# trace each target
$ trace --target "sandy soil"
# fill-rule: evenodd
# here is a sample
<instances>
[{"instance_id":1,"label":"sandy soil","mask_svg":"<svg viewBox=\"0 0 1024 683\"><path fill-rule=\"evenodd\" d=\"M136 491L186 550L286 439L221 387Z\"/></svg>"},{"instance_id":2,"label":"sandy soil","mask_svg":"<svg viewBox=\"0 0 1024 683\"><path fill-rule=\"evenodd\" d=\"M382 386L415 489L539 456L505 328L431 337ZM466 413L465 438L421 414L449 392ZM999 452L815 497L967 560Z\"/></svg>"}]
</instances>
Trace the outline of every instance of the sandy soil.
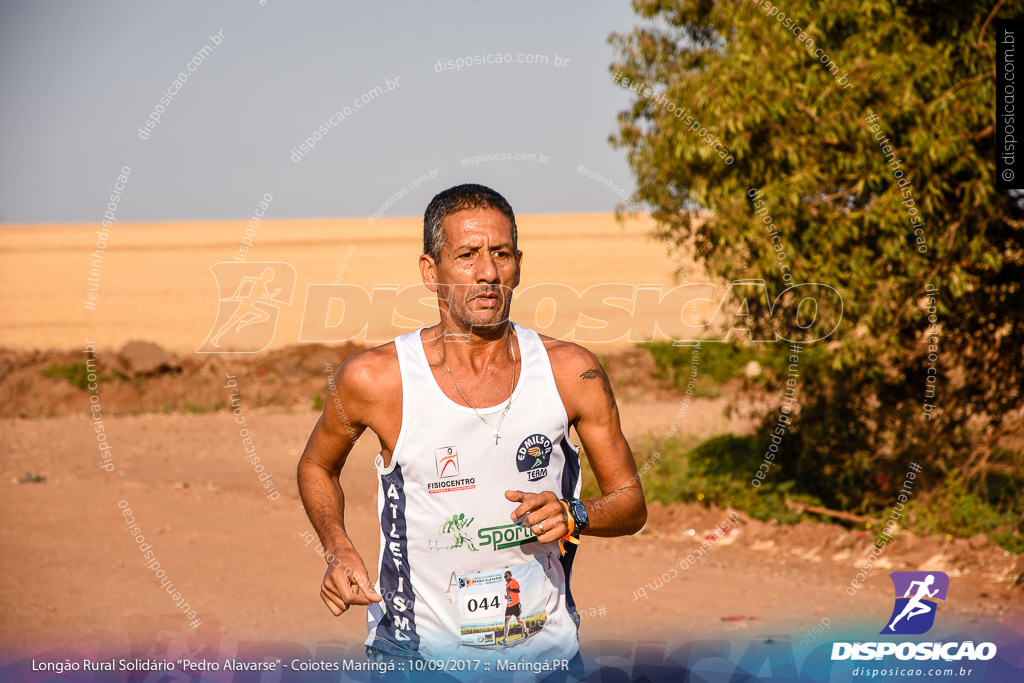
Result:
<instances>
[{"instance_id":1,"label":"sandy soil","mask_svg":"<svg viewBox=\"0 0 1024 683\"><path fill-rule=\"evenodd\" d=\"M0 502L2 558L0 641L28 653L71 644L81 651L127 651L129 635L158 619L165 630L180 631L185 621L126 533L119 505L129 505L162 567L203 621L198 634L223 642L359 643L366 630L358 613L334 619L318 599L318 587L324 566L297 497L293 468L316 414L286 415L253 409L245 417L280 498L268 500L244 454L237 426L228 414L115 417L107 422L116 470L105 472L85 419L3 420L5 451ZM881 620L891 604L891 585L880 571L852 598L844 592L872 538L837 526L809 523L784 529L748 520L676 578L655 589L659 577L697 548L705 533L727 521L727 512L695 505L653 506L649 523L641 535L619 539L584 539L573 581L583 615L582 639L592 643L605 639L658 639L735 633L746 637L803 633L827 617L833 629ZM949 571L956 591L943 613L946 625L993 619L1021 625L1024 594L1009 583L1015 561L993 546L904 536L884 559L892 569L927 567ZM376 557L373 439L362 439L344 475L351 532L366 558ZM623 406L626 425L651 425L651 406ZM707 401L688 414L695 421L722 420L719 406ZM672 419L672 405L655 405L665 421ZM44 481L18 484L29 471Z\"/></svg>"}]
</instances>

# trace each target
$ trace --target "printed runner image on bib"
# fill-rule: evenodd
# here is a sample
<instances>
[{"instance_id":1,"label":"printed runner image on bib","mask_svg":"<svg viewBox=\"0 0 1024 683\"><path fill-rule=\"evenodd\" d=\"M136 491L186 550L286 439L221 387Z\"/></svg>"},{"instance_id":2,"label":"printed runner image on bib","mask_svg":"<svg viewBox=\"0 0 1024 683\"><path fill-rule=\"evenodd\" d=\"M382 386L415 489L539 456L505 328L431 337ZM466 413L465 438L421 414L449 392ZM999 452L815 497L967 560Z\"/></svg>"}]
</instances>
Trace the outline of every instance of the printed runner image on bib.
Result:
<instances>
[{"instance_id":1,"label":"printed runner image on bib","mask_svg":"<svg viewBox=\"0 0 1024 683\"><path fill-rule=\"evenodd\" d=\"M464 645L483 647L511 647L538 633L543 627L547 619L545 601L547 578L543 569L542 559L493 571L458 576L458 605L460 612L461 639ZM508 627L506 640L506 623Z\"/></svg>"}]
</instances>

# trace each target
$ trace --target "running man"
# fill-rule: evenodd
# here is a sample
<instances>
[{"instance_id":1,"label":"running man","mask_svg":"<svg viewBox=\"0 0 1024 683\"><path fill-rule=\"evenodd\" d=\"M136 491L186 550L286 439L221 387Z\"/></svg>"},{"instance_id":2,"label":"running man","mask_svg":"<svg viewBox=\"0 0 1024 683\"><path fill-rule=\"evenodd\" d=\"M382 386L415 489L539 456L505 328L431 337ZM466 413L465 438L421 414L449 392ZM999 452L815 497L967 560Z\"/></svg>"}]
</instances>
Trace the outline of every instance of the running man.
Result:
<instances>
[{"instance_id":1,"label":"running man","mask_svg":"<svg viewBox=\"0 0 1024 683\"><path fill-rule=\"evenodd\" d=\"M933 591L928 590L935 580L934 575L928 574L924 580L911 582L903 598L909 595L916 589L913 587L917 586L916 592L907 603L904 608L888 627L890 631L894 631L895 624L906 615L908 621L915 616L931 612L933 608L923 602L923 598L928 597L934 597L939 591L938 587Z\"/></svg>"},{"instance_id":2,"label":"running man","mask_svg":"<svg viewBox=\"0 0 1024 683\"><path fill-rule=\"evenodd\" d=\"M336 616L356 605L367 606L369 657L504 659L508 661L570 659L579 668L578 614L569 583L579 534L609 537L636 533L646 522L646 507L634 459L622 431L609 379L594 354L578 345L546 337L510 321L511 293L519 283L523 254L518 248L515 215L505 198L481 185L462 185L440 192L429 204L424 215L424 249L418 261L424 285L437 295L440 323L397 337L395 341L351 356L339 369L297 467L298 487L305 509L327 552L336 556L322 579L321 598ZM356 440L369 428L380 443L376 459L380 548L376 585L346 530L345 498L339 477ZM544 625L504 650L485 638L488 624L501 623L501 582L504 569L513 570L524 592L545 608ZM460 513L473 522L462 531L477 542L445 550L435 535L442 524ZM584 446L602 496L581 501L579 446L569 441L572 426ZM346 478L345 487L365 486L367 482Z\"/></svg>"},{"instance_id":3,"label":"running man","mask_svg":"<svg viewBox=\"0 0 1024 683\"><path fill-rule=\"evenodd\" d=\"M506 571L504 575L506 583L506 607L503 638L502 645L507 645L509 631L510 621L514 616L522 631L524 640L529 634L526 625L522 618L522 614L520 598L520 585L512 576L511 571Z\"/></svg>"}]
</instances>

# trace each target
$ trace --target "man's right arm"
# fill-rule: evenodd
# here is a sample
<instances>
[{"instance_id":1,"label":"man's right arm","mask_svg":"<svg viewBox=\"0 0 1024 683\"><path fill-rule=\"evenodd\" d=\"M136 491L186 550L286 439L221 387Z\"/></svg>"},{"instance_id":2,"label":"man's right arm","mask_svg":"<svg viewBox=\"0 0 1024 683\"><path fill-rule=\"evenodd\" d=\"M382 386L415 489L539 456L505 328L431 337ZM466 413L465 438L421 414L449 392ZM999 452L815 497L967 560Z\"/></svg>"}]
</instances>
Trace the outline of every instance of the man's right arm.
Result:
<instances>
[{"instance_id":1,"label":"man's right arm","mask_svg":"<svg viewBox=\"0 0 1024 683\"><path fill-rule=\"evenodd\" d=\"M365 605L382 600L372 587L365 564L355 548L345 528L344 511L344 495L339 479L340 473L356 441L369 425L373 409L372 377L378 356L371 351L351 357L339 369L330 385L324 404L324 409L310 436L297 467L297 477L299 492L307 514L320 539L327 556L333 555L322 582L321 598L336 617L353 605Z\"/></svg>"}]
</instances>

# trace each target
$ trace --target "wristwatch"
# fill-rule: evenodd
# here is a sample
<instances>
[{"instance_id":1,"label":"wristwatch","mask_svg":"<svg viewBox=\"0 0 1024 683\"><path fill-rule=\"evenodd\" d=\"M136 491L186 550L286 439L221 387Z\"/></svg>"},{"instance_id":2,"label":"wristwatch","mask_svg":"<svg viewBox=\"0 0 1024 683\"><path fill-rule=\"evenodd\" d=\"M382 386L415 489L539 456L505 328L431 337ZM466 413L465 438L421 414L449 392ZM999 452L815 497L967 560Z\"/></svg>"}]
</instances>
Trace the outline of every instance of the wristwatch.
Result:
<instances>
[{"instance_id":1,"label":"wristwatch","mask_svg":"<svg viewBox=\"0 0 1024 683\"><path fill-rule=\"evenodd\" d=\"M588 527L589 523L588 513L582 501L574 498L568 501L569 510L573 517L575 528L577 532L584 530Z\"/></svg>"}]
</instances>

